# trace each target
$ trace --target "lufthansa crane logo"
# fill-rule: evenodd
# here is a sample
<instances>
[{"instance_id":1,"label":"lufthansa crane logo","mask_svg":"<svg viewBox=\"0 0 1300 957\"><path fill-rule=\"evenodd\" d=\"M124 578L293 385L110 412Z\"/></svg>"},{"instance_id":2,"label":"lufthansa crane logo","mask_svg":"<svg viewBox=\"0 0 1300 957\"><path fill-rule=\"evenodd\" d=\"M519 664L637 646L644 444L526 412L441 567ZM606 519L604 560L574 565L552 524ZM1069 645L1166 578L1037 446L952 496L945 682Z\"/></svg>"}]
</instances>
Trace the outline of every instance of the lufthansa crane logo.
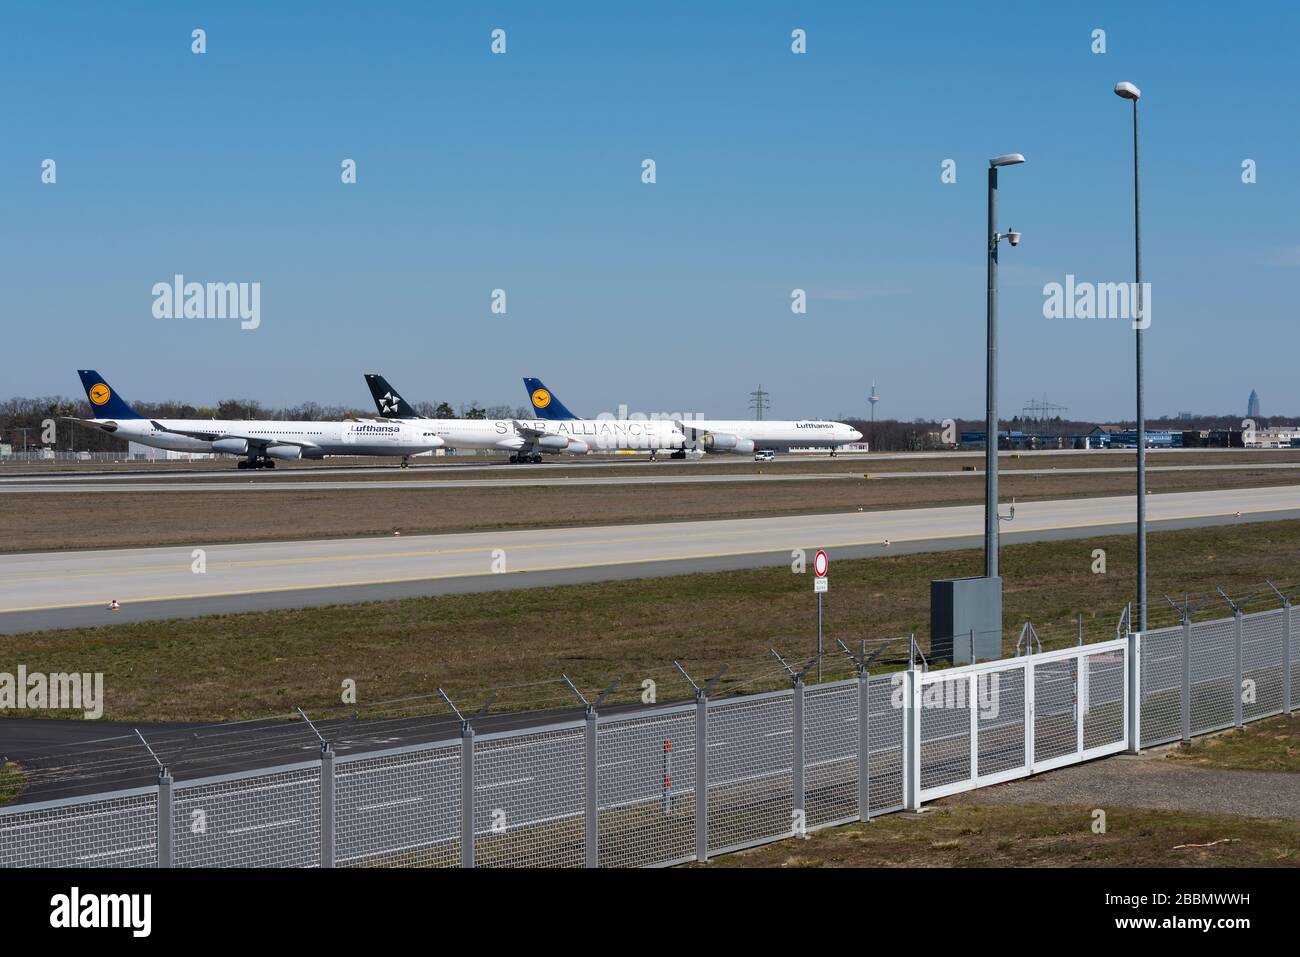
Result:
<instances>
[{"instance_id":1,"label":"lufthansa crane logo","mask_svg":"<svg viewBox=\"0 0 1300 957\"><path fill-rule=\"evenodd\" d=\"M103 383L98 383L89 390L89 398L95 405L100 406L104 405L111 397L110 389Z\"/></svg>"},{"instance_id":2,"label":"lufthansa crane logo","mask_svg":"<svg viewBox=\"0 0 1300 957\"><path fill-rule=\"evenodd\" d=\"M551 403L551 395L546 389L540 388L532 392L532 402L535 408L542 409L546 408Z\"/></svg>"}]
</instances>

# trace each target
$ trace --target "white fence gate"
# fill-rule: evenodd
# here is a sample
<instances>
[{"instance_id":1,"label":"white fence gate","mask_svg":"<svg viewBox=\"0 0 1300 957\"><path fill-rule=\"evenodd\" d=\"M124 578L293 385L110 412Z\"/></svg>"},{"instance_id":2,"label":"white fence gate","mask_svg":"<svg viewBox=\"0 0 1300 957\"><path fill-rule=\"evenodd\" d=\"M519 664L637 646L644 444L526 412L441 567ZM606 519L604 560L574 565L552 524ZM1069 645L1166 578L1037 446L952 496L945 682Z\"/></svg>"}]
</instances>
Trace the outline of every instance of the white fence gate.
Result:
<instances>
[{"instance_id":1,"label":"white fence gate","mask_svg":"<svg viewBox=\"0 0 1300 957\"><path fill-rule=\"evenodd\" d=\"M911 680L910 737L920 745L910 750L914 780L920 783L911 805L1118 752L1127 747L1129 703L1126 688L1128 641L1122 638L1108 642L920 674ZM910 682L900 675L903 687Z\"/></svg>"}]
</instances>

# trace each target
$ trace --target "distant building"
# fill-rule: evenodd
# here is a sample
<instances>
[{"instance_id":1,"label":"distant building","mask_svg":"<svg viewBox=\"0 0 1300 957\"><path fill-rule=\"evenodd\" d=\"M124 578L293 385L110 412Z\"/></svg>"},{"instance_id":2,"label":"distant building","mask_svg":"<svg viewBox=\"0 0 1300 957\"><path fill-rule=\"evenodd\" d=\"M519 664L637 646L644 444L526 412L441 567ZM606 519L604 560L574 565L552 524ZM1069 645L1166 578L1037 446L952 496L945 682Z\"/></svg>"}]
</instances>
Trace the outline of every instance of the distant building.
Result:
<instances>
[{"instance_id":1,"label":"distant building","mask_svg":"<svg viewBox=\"0 0 1300 957\"><path fill-rule=\"evenodd\" d=\"M1300 438L1300 427L1292 425L1253 430L1253 433L1245 433L1250 436L1250 441L1243 443L1249 447L1264 448L1287 448L1294 447L1296 439Z\"/></svg>"},{"instance_id":2,"label":"distant building","mask_svg":"<svg viewBox=\"0 0 1300 957\"><path fill-rule=\"evenodd\" d=\"M1144 432L1144 444L1149 448L1178 448L1184 446L1184 437L1182 432L1173 432L1165 430L1149 431ZM1109 448L1137 448L1137 430L1124 430L1115 432L1109 434Z\"/></svg>"},{"instance_id":3,"label":"distant building","mask_svg":"<svg viewBox=\"0 0 1300 957\"><path fill-rule=\"evenodd\" d=\"M1248 403L1246 415L1250 418L1255 418L1261 416L1260 401L1256 390L1252 390L1248 399Z\"/></svg>"}]
</instances>

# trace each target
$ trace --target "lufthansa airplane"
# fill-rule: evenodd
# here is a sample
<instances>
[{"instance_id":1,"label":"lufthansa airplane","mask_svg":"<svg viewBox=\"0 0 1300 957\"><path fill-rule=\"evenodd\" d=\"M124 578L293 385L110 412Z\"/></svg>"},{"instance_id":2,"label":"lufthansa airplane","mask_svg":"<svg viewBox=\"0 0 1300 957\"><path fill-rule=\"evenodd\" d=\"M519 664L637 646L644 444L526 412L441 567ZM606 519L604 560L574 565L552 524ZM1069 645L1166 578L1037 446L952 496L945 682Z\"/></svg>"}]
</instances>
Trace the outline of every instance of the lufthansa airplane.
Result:
<instances>
[{"instance_id":1,"label":"lufthansa airplane","mask_svg":"<svg viewBox=\"0 0 1300 957\"><path fill-rule=\"evenodd\" d=\"M839 446L861 441L862 434L845 423L816 420L773 421L765 420L684 420L673 423L677 429L706 452L749 455L761 450L788 450L792 448L829 447L832 457ZM538 378L525 377L524 382L535 412L541 418L573 415Z\"/></svg>"},{"instance_id":2,"label":"lufthansa airplane","mask_svg":"<svg viewBox=\"0 0 1300 957\"><path fill-rule=\"evenodd\" d=\"M78 370L95 417L73 420L143 445L177 451L239 455L238 469L275 467L275 460L320 459L326 456L402 456L402 467L406 467L411 455L441 447L444 441L419 423L370 420L342 421L195 420L151 419L140 415L108 386L104 378L92 370Z\"/></svg>"},{"instance_id":3,"label":"lufthansa airplane","mask_svg":"<svg viewBox=\"0 0 1300 957\"><path fill-rule=\"evenodd\" d=\"M686 437L673 422L585 420L573 416L557 401L553 410L561 414L540 415L548 406L538 406L539 396L532 396L533 408L539 408L539 418L532 420L506 419L423 419L380 374L366 374L365 378L381 416L402 421L419 421L452 448L497 449L511 452L510 462L532 463L541 462L543 453L586 454L590 452L626 450L650 450L653 456L659 449L678 450L685 448Z\"/></svg>"}]
</instances>

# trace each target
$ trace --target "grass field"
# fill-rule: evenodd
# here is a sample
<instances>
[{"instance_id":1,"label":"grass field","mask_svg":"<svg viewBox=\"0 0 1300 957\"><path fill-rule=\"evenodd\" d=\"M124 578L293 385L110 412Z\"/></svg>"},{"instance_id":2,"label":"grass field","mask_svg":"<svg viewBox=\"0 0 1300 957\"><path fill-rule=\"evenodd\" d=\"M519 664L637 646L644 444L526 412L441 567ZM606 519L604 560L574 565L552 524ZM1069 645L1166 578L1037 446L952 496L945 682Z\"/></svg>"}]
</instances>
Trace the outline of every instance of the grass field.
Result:
<instances>
[{"instance_id":1,"label":"grass field","mask_svg":"<svg viewBox=\"0 0 1300 957\"><path fill-rule=\"evenodd\" d=\"M769 648L803 663L815 650L815 606L808 577L777 568L418 599L8 636L5 659L41 671L104 671L107 720L219 720L287 713L291 708L324 709L337 704L342 680L356 680L361 706L433 692L439 685L473 709L499 688L496 710L570 706L574 699L558 678L565 672L584 690L597 692L619 678L623 683L612 701L639 699L643 679L657 681L659 700L683 697L689 691L670 664L680 658L694 675L709 677L726 664L730 670L719 686L722 694L786 686ZM1008 652L1022 621L1031 619L1048 647L1074 642L1076 613L1083 613L1089 640L1112 637L1121 608L1132 597L1133 539L1127 536L1006 546L1001 550ZM1149 542L1150 594L1212 594L1215 584L1236 595L1257 590L1266 576L1280 585L1295 581L1300 561L1300 522L1291 521L1154 533ZM926 644L930 579L979 573L982 555L973 550L838 562L825 606L827 641L880 640L916 632ZM1107 549L1108 574L1091 574L1093 548ZM1152 627L1174 621L1172 610L1153 604ZM830 657L826 674L849 674L844 658ZM906 652L901 642L890 650L895 659Z\"/></svg>"},{"instance_id":2,"label":"grass field","mask_svg":"<svg viewBox=\"0 0 1300 957\"><path fill-rule=\"evenodd\" d=\"M0 511L6 532L0 552L321 538L551 527L823 513L981 503L984 495L982 475L869 480L860 473L841 479L731 483L495 488L397 488L349 490L276 490L272 479L256 492L206 491L187 481L185 492L28 493L0 495ZM1018 475L1009 470L1001 479L1001 499L1035 500L1132 494L1132 474ZM1150 474L1148 488L1152 493L1291 485L1295 477L1280 471L1248 470L1240 471L1187 471Z\"/></svg>"},{"instance_id":3,"label":"grass field","mask_svg":"<svg viewBox=\"0 0 1300 957\"><path fill-rule=\"evenodd\" d=\"M16 797L24 783L24 775L20 767L12 762L0 762L0 807Z\"/></svg>"},{"instance_id":4,"label":"grass field","mask_svg":"<svg viewBox=\"0 0 1300 957\"><path fill-rule=\"evenodd\" d=\"M1225 867L1300 866L1300 821L1106 807L1105 834L1093 833L1092 808L1040 806L975 807L954 798L935 803L925 814L892 814L872 821L817 831L804 840L791 839L711 860L707 867Z\"/></svg>"},{"instance_id":5,"label":"grass field","mask_svg":"<svg viewBox=\"0 0 1300 957\"><path fill-rule=\"evenodd\" d=\"M1194 739L1190 747L1180 747L1170 751L1168 758L1202 767L1241 770L1300 773L1300 717L1279 716L1205 738Z\"/></svg>"}]
</instances>

